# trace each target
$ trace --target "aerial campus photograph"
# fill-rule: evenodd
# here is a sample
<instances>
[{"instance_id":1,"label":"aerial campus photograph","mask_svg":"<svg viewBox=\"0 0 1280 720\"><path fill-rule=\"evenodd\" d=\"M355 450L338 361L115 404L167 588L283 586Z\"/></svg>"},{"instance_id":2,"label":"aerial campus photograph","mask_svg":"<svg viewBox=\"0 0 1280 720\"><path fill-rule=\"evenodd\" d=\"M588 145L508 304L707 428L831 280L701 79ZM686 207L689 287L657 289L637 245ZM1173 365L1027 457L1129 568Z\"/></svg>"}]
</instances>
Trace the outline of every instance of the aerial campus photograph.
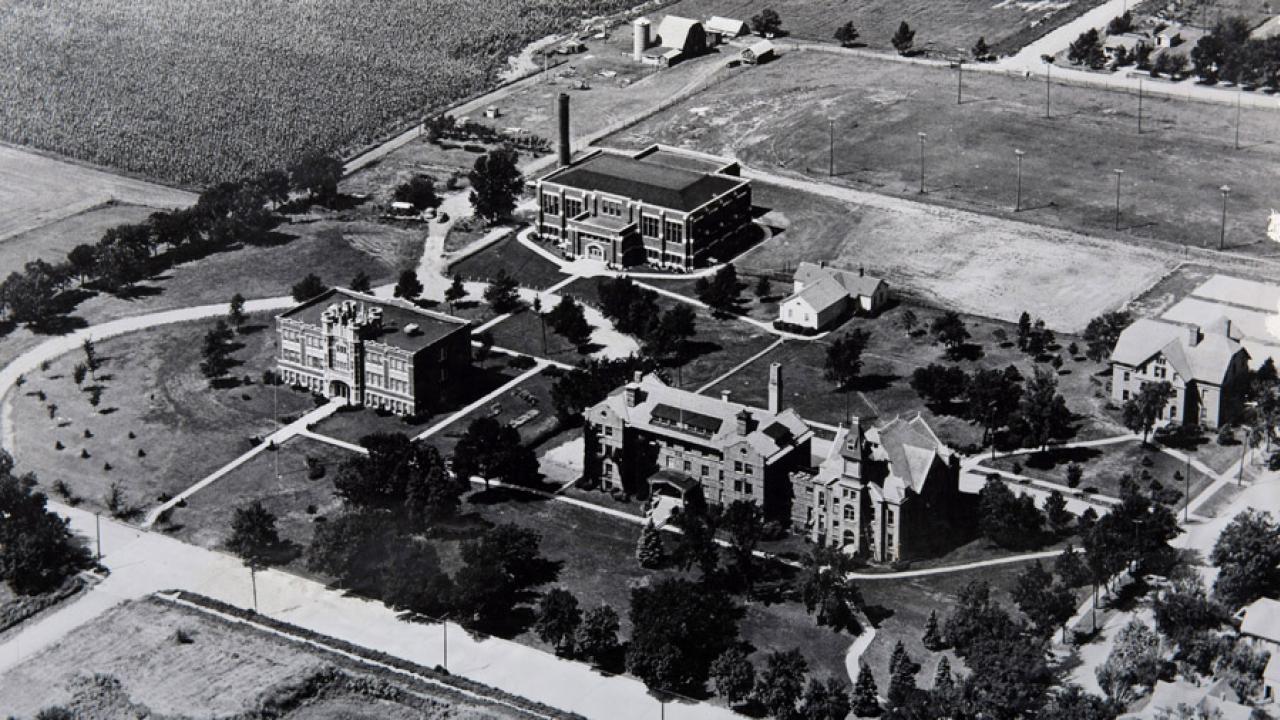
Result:
<instances>
[{"instance_id":1,"label":"aerial campus photograph","mask_svg":"<svg viewBox=\"0 0 1280 720\"><path fill-rule=\"evenodd\" d=\"M28 720L503 720L569 718L652 720L1261 720L1280 717L1280 11L1277 0L532 0L83 0L0 0L0 718Z\"/></svg>"}]
</instances>

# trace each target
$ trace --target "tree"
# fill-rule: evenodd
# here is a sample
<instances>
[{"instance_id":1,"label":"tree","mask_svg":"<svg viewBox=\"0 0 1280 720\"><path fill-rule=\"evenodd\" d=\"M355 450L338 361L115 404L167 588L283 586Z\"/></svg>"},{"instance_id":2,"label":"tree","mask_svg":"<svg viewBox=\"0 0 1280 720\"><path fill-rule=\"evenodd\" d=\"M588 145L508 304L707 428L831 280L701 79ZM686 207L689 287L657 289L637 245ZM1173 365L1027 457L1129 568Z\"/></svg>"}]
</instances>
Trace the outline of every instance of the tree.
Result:
<instances>
[{"instance_id":1,"label":"tree","mask_svg":"<svg viewBox=\"0 0 1280 720\"><path fill-rule=\"evenodd\" d=\"M85 338L82 343L81 347L85 360L85 365L92 376L102 366L102 361L96 350L96 346L91 338Z\"/></svg>"},{"instance_id":2,"label":"tree","mask_svg":"<svg viewBox=\"0 0 1280 720\"><path fill-rule=\"evenodd\" d=\"M1062 395L1057 392L1057 377L1052 371L1042 368L1036 368L1032 377L1025 382L1022 399L1019 404L1019 423L1025 431L1026 439L1036 447L1045 448L1050 440L1065 433L1071 420L1071 413L1067 408Z\"/></svg>"},{"instance_id":3,"label":"tree","mask_svg":"<svg viewBox=\"0 0 1280 720\"><path fill-rule=\"evenodd\" d=\"M852 709L847 686L835 677L828 677L825 683L815 678L811 678L803 696L800 713L805 720L845 720Z\"/></svg>"},{"instance_id":4,"label":"tree","mask_svg":"<svg viewBox=\"0 0 1280 720\"><path fill-rule=\"evenodd\" d=\"M1013 549L1025 549L1037 546L1041 539L1043 516L1029 495L1015 495L1001 479L993 476L988 478L979 495L979 526L984 536L1002 547Z\"/></svg>"},{"instance_id":5,"label":"tree","mask_svg":"<svg viewBox=\"0 0 1280 720\"><path fill-rule=\"evenodd\" d=\"M67 255L68 263L72 272L77 275L82 283L97 272L97 255L94 247L87 244L78 244Z\"/></svg>"},{"instance_id":6,"label":"tree","mask_svg":"<svg viewBox=\"0 0 1280 720\"><path fill-rule=\"evenodd\" d=\"M757 700L773 718L780 720L793 720L799 717L797 705L804 689L804 682L808 669L808 663L796 648L788 651L774 651L767 656L765 668L756 684L755 695Z\"/></svg>"},{"instance_id":7,"label":"tree","mask_svg":"<svg viewBox=\"0 0 1280 720\"><path fill-rule=\"evenodd\" d=\"M931 610L926 624L926 628L922 639L922 643L925 648L932 652L936 652L946 647L940 632L937 615L935 611Z\"/></svg>"},{"instance_id":8,"label":"tree","mask_svg":"<svg viewBox=\"0 0 1280 720\"><path fill-rule=\"evenodd\" d=\"M309 273L300 281L291 287L291 294L294 300L300 302L304 302L313 298L325 292L327 288L319 277L313 273Z\"/></svg>"},{"instance_id":9,"label":"tree","mask_svg":"<svg viewBox=\"0 0 1280 720\"><path fill-rule=\"evenodd\" d=\"M1062 584L1070 589L1080 587L1089 582L1090 578L1088 569L1072 545L1068 544L1054 561L1054 573Z\"/></svg>"},{"instance_id":10,"label":"tree","mask_svg":"<svg viewBox=\"0 0 1280 720\"><path fill-rule=\"evenodd\" d=\"M0 514L5 520L0 526L0 581L4 581L12 591L20 595L40 594L56 588L68 578L91 565L91 556L71 532L68 522L47 509L47 497L36 489L37 483L34 474L17 477L12 474L12 457L0 449Z\"/></svg>"},{"instance_id":11,"label":"tree","mask_svg":"<svg viewBox=\"0 0 1280 720\"><path fill-rule=\"evenodd\" d=\"M1126 704L1135 697L1135 686L1149 689L1159 677L1162 661L1159 651L1159 638L1153 630L1135 617L1121 631L1108 657L1095 673L1100 686L1110 699Z\"/></svg>"},{"instance_id":12,"label":"tree","mask_svg":"<svg viewBox=\"0 0 1280 720\"><path fill-rule=\"evenodd\" d=\"M1175 394L1172 384L1167 381L1149 383L1143 383L1141 389L1123 405L1123 421L1126 427L1135 432L1141 432L1144 444L1146 443L1156 420L1162 416L1166 407Z\"/></svg>"},{"instance_id":13,"label":"tree","mask_svg":"<svg viewBox=\"0 0 1280 720\"><path fill-rule=\"evenodd\" d=\"M567 655L572 653L576 634L581 622L582 616L577 599L569 591L562 588L554 588L545 593L540 604L535 628L538 635L543 641L551 644L558 655Z\"/></svg>"},{"instance_id":14,"label":"tree","mask_svg":"<svg viewBox=\"0 0 1280 720\"><path fill-rule=\"evenodd\" d=\"M881 709L878 698L878 689L873 675L869 667L865 664L859 662L860 668L853 692L853 713L860 717L872 717L877 716L881 713Z\"/></svg>"},{"instance_id":15,"label":"tree","mask_svg":"<svg viewBox=\"0 0 1280 720\"><path fill-rule=\"evenodd\" d=\"M734 311L739 300L739 283L734 265L730 263L720 268L709 280L705 277L699 278L695 284L695 293L700 301L704 302L716 312L722 314L728 314Z\"/></svg>"},{"instance_id":16,"label":"tree","mask_svg":"<svg viewBox=\"0 0 1280 720\"><path fill-rule=\"evenodd\" d=\"M943 655L935 669L933 684L933 690L936 692L948 692L954 688L954 681L949 660L947 656Z\"/></svg>"},{"instance_id":17,"label":"tree","mask_svg":"<svg viewBox=\"0 0 1280 720\"><path fill-rule=\"evenodd\" d=\"M801 590L801 600L810 614L814 614L819 625L855 633L861 630L856 618L856 608L862 604L862 597L858 588L848 576L851 569L849 557L836 549L821 546L813 548L806 560Z\"/></svg>"},{"instance_id":18,"label":"tree","mask_svg":"<svg viewBox=\"0 0 1280 720\"><path fill-rule=\"evenodd\" d=\"M735 573L749 589L752 585L755 573L754 553L765 532L765 520L763 511L759 505L753 502L744 500L735 500L726 507L722 515L720 525L728 534Z\"/></svg>"},{"instance_id":19,"label":"tree","mask_svg":"<svg viewBox=\"0 0 1280 720\"><path fill-rule=\"evenodd\" d=\"M62 282L52 267L40 261L26 263L23 271L11 273L0 288L0 295L11 319L15 322L35 326L47 321L54 315L57 309L56 299L62 288Z\"/></svg>"},{"instance_id":20,"label":"tree","mask_svg":"<svg viewBox=\"0 0 1280 720\"><path fill-rule=\"evenodd\" d=\"M859 33L852 21L848 21L838 27L834 35L834 39L838 41L842 47L852 47L856 44L859 37Z\"/></svg>"},{"instance_id":21,"label":"tree","mask_svg":"<svg viewBox=\"0 0 1280 720\"><path fill-rule=\"evenodd\" d=\"M482 628L495 626L507 620L523 592L534 586L553 580L557 571L555 566L540 555L541 536L536 532L509 523L492 527L480 539L463 543L461 550L463 565L455 575L456 591L456 606L463 624Z\"/></svg>"},{"instance_id":22,"label":"tree","mask_svg":"<svg viewBox=\"0 0 1280 720\"><path fill-rule=\"evenodd\" d=\"M710 676L717 694L721 696L731 707L745 702L750 696L755 684L755 669L744 650L736 645L726 650L714 660L710 668Z\"/></svg>"},{"instance_id":23,"label":"tree","mask_svg":"<svg viewBox=\"0 0 1280 720\"><path fill-rule=\"evenodd\" d=\"M781 20L779 14L771 8L764 8L761 12L753 16L750 21L751 30L762 37L773 37L781 30Z\"/></svg>"},{"instance_id":24,"label":"tree","mask_svg":"<svg viewBox=\"0 0 1280 720\"><path fill-rule=\"evenodd\" d=\"M1017 325L1016 335L1017 339L1016 343L1019 349L1025 351L1027 347L1032 328L1032 322L1031 317L1028 312L1023 311L1020 315Z\"/></svg>"},{"instance_id":25,"label":"tree","mask_svg":"<svg viewBox=\"0 0 1280 720\"><path fill-rule=\"evenodd\" d=\"M618 614L612 607L602 605L586 612L578 628L575 642L579 654L601 665L619 649L618 633L620 626Z\"/></svg>"},{"instance_id":26,"label":"tree","mask_svg":"<svg viewBox=\"0 0 1280 720\"><path fill-rule=\"evenodd\" d=\"M214 328L210 329L204 337L200 367L201 372L212 382L226 375L233 363L230 353L230 346L231 332L224 320L219 319Z\"/></svg>"},{"instance_id":27,"label":"tree","mask_svg":"<svg viewBox=\"0 0 1280 720\"><path fill-rule=\"evenodd\" d=\"M890 707L902 706L917 689L915 679L920 667L911 659L900 639L894 649L890 659L889 668L890 680L886 698Z\"/></svg>"},{"instance_id":28,"label":"tree","mask_svg":"<svg viewBox=\"0 0 1280 720\"><path fill-rule=\"evenodd\" d=\"M293 189L307 192L311 200L318 201L322 204L329 205L338 197L338 183L342 175L343 166L340 160L319 152L311 152L300 158L289 170L290 182Z\"/></svg>"},{"instance_id":29,"label":"tree","mask_svg":"<svg viewBox=\"0 0 1280 720\"><path fill-rule=\"evenodd\" d=\"M1078 685L1068 684L1058 692L1052 695L1044 707L1036 714L1037 720L1114 720L1122 709L1111 701L1097 697L1085 691Z\"/></svg>"},{"instance_id":30,"label":"tree","mask_svg":"<svg viewBox=\"0 0 1280 720\"><path fill-rule=\"evenodd\" d=\"M1280 586L1280 525L1273 521L1271 514L1250 509L1236 515L1220 533L1209 559L1220 571L1214 586L1214 595L1230 609L1239 608L1261 597L1273 594Z\"/></svg>"},{"instance_id":31,"label":"tree","mask_svg":"<svg viewBox=\"0 0 1280 720\"><path fill-rule=\"evenodd\" d=\"M1066 476L1068 487L1073 488L1077 487L1083 478L1083 468L1079 463L1071 462L1066 469Z\"/></svg>"},{"instance_id":32,"label":"tree","mask_svg":"<svg viewBox=\"0 0 1280 720\"><path fill-rule=\"evenodd\" d=\"M651 324L651 329L643 338L646 348L646 352L659 361L679 361L685 355L689 341L696 335L696 314L690 306L682 303L675 305L659 316L650 316L656 318L656 323Z\"/></svg>"},{"instance_id":33,"label":"tree","mask_svg":"<svg viewBox=\"0 0 1280 720\"><path fill-rule=\"evenodd\" d=\"M396 187L393 196L396 201L410 203L416 210L421 211L439 204L439 199L435 191L434 181L430 176L418 174Z\"/></svg>"},{"instance_id":34,"label":"tree","mask_svg":"<svg viewBox=\"0 0 1280 720\"><path fill-rule=\"evenodd\" d=\"M703 687L712 661L737 642L739 618L742 612L721 589L677 578L661 579L650 586L632 588L630 614L633 630L626 656L626 669L651 687L678 692L687 692Z\"/></svg>"},{"instance_id":35,"label":"tree","mask_svg":"<svg viewBox=\"0 0 1280 720\"><path fill-rule=\"evenodd\" d=\"M553 329L568 340L573 346L581 347L587 344L590 340L592 328L586 319L582 306L575 301L572 296L566 294L561 297L560 301L547 315L547 320Z\"/></svg>"},{"instance_id":36,"label":"tree","mask_svg":"<svg viewBox=\"0 0 1280 720\"><path fill-rule=\"evenodd\" d=\"M971 336L963 321L955 311L946 311L935 318L930 328L931 333L937 341L942 343L946 349L947 356L955 360Z\"/></svg>"},{"instance_id":37,"label":"tree","mask_svg":"<svg viewBox=\"0 0 1280 720\"><path fill-rule=\"evenodd\" d=\"M1132 321L1131 315L1125 311L1112 311L1091 319L1086 328L1083 336L1086 343L1086 357L1095 362L1104 362L1109 358L1121 333Z\"/></svg>"},{"instance_id":38,"label":"tree","mask_svg":"<svg viewBox=\"0 0 1280 720\"><path fill-rule=\"evenodd\" d=\"M1229 614L1223 607L1208 596L1200 579L1196 577L1178 580L1172 588L1158 595L1153 605L1156 628L1175 645L1181 647L1186 645L1197 635L1214 630L1227 620Z\"/></svg>"},{"instance_id":39,"label":"tree","mask_svg":"<svg viewBox=\"0 0 1280 720\"><path fill-rule=\"evenodd\" d=\"M1009 365L1003 370L977 368L964 384L965 406L965 418L983 428L982 444L989 442L996 431L1008 424L1017 411L1022 393L1023 377L1015 366ZM953 376L943 384L950 390L957 384ZM936 387L927 385L931 391L936 391Z\"/></svg>"},{"instance_id":40,"label":"tree","mask_svg":"<svg viewBox=\"0 0 1280 720\"><path fill-rule=\"evenodd\" d=\"M368 294L372 291L371 279L365 271L359 270L349 283L349 288L356 292Z\"/></svg>"},{"instance_id":41,"label":"tree","mask_svg":"<svg viewBox=\"0 0 1280 720\"><path fill-rule=\"evenodd\" d=\"M869 342L870 334L862 329L855 329L832 342L827 348L824 374L827 379L836 383L838 389L848 390L857 379L862 369L862 355Z\"/></svg>"},{"instance_id":42,"label":"tree","mask_svg":"<svg viewBox=\"0 0 1280 720\"><path fill-rule=\"evenodd\" d=\"M1133 31L1133 18L1132 13L1126 10L1123 14L1115 17L1108 23L1106 31L1107 35L1120 35Z\"/></svg>"},{"instance_id":43,"label":"tree","mask_svg":"<svg viewBox=\"0 0 1280 720\"><path fill-rule=\"evenodd\" d=\"M424 289L424 287L417 275L416 271L412 269L407 269L402 271L395 286L393 293L395 297L412 301L420 297Z\"/></svg>"},{"instance_id":44,"label":"tree","mask_svg":"<svg viewBox=\"0 0 1280 720\"><path fill-rule=\"evenodd\" d=\"M1065 498L1060 491L1053 489L1045 500L1044 511L1049 530L1054 536L1060 536L1069 529L1073 516L1067 509Z\"/></svg>"},{"instance_id":45,"label":"tree","mask_svg":"<svg viewBox=\"0 0 1280 720\"><path fill-rule=\"evenodd\" d=\"M1091 68L1100 68L1105 61L1100 34L1096 28L1090 28L1079 35L1076 40L1069 44L1068 57L1069 61L1075 65L1087 64Z\"/></svg>"},{"instance_id":46,"label":"tree","mask_svg":"<svg viewBox=\"0 0 1280 720\"><path fill-rule=\"evenodd\" d=\"M709 508L703 503L687 503L683 509L672 517L672 523L680 529L673 554L676 565L685 571L696 565L701 572L704 580L714 575L718 569L719 561L719 547L716 541L716 534L721 515L718 508Z\"/></svg>"},{"instance_id":47,"label":"tree","mask_svg":"<svg viewBox=\"0 0 1280 720\"><path fill-rule=\"evenodd\" d=\"M128 288L138 281L147 276L150 263L150 252L149 233L144 226L122 226L108 231L96 248L95 265L98 284L113 292Z\"/></svg>"},{"instance_id":48,"label":"tree","mask_svg":"<svg viewBox=\"0 0 1280 720\"><path fill-rule=\"evenodd\" d=\"M470 487L465 476L451 477L440 453L429 444L412 440L402 433L381 433L363 436L359 442L367 451L367 455L351 455L339 465L334 477L335 493L351 506L391 510L402 514L415 527L425 527L430 521L450 516L456 512L462 494Z\"/></svg>"},{"instance_id":49,"label":"tree","mask_svg":"<svg viewBox=\"0 0 1280 720\"><path fill-rule=\"evenodd\" d=\"M356 591L377 593L382 577L382 563L389 555L392 548L399 544L390 532L393 526L387 511L360 509L329 518L327 522L316 525L315 533L306 553L306 565L309 570L334 577L341 584Z\"/></svg>"},{"instance_id":50,"label":"tree","mask_svg":"<svg viewBox=\"0 0 1280 720\"><path fill-rule=\"evenodd\" d=\"M511 214L515 207L515 202L523 186L523 178L518 168L518 156L515 150L509 147L501 147L477 158L468 176L471 186L470 201L475 212L478 216L492 223Z\"/></svg>"},{"instance_id":51,"label":"tree","mask_svg":"<svg viewBox=\"0 0 1280 720\"><path fill-rule=\"evenodd\" d=\"M756 297L762 301L768 298L772 295L772 285L767 275L761 275L756 284L754 290Z\"/></svg>"},{"instance_id":52,"label":"tree","mask_svg":"<svg viewBox=\"0 0 1280 720\"><path fill-rule=\"evenodd\" d=\"M248 319L245 313L245 299L241 294L237 293L230 300L227 321L232 328L239 332L243 331L244 326Z\"/></svg>"},{"instance_id":53,"label":"tree","mask_svg":"<svg viewBox=\"0 0 1280 720\"><path fill-rule=\"evenodd\" d=\"M900 324L908 335L912 334L918 323L918 316L910 309L905 309L899 319Z\"/></svg>"},{"instance_id":54,"label":"tree","mask_svg":"<svg viewBox=\"0 0 1280 720\"><path fill-rule=\"evenodd\" d=\"M468 480L477 476L485 480L486 485L491 479L518 485L528 485L537 478L538 462L530 449L524 446L516 429L500 423L494 418L486 415L472 421L464 435L455 446L452 463L454 472L461 478Z\"/></svg>"},{"instance_id":55,"label":"tree","mask_svg":"<svg viewBox=\"0 0 1280 720\"><path fill-rule=\"evenodd\" d=\"M242 559L251 567L263 566L281 544L276 525L276 516L264 508L259 500L234 509L231 525L232 533L226 544L228 550Z\"/></svg>"},{"instance_id":56,"label":"tree","mask_svg":"<svg viewBox=\"0 0 1280 720\"><path fill-rule=\"evenodd\" d=\"M500 269L483 293L484 300L491 305L494 311L500 313L508 313L520 306L518 291L519 286L517 281L507 273L505 269Z\"/></svg>"},{"instance_id":57,"label":"tree","mask_svg":"<svg viewBox=\"0 0 1280 720\"><path fill-rule=\"evenodd\" d=\"M972 49L972 53L975 59L981 62L992 58L992 53L990 48L985 40L985 37L980 37Z\"/></svg>"},{"instance_id":58,"label":"tree","mask_svg":"<svg viewBox=\"0 0 1280 720\"><path fill-rule=\"evenodd\" d=\"M451 314L454 310L455 304L467 296L467 292L463 284L461 276L455 273L453 277L451 285L445 291L444 298L450 309Z\"/></svg>"},{"instance_id":59,"label":"tree","mask_svg":"<svg viewBox=\"0 0 1280 720\"><path fill-rule=\"evenodd\" d=\"M431 617L442 615L450 610L454 593L454 584L451 577L444 571L437 551L431 544L413 537L399 539L389 544L380 579L381 598L389 607Z\"/></svg>"},{"instance_id":60,"label":"tree","mask_svg":"<svg viewBox=\"0 0 1280 720\"><path fill-rule=\"evenodd\" d=\"M1053 584L1053 577L1037 560L1018 576L1014 590L1010 595L1019 608L1030 620L1040 634L1046 636L1065 623L1071 616L1074 610L1074 599L1067 587Z\"/></svg>"},{"instance_id":61,"label":"tree","mask_svg":"<svg viewBox=\"0 0 1280 720\"><path fill-rule=\"evenodd\" d=\"M76 385L79 386L84 382L87 372L87 367L82 363L76 363L73 369L73 379Z\"/></svg>"},{"instance_id":62,"label":"tree","mask_svg":"<svg viewBox=\"0 0 1280 720\"><path fill-rule=\"evenodd\" d=\"M941 410L948 407L965 392L968 379L963 370L955 366L946 366L933 363L923 368L915 368L909 381L912 388L929 404Z\"/></svg>"},{"instance_id":63,"label":"tree","mask_svg":"<svg viewBox=\"0 0 1280 720\"><path fill-rule=\"evenodd\" d=\"M450 518L456 515L461 503L461 497L471 488L466 479L452 474L447 469L443 457L434 447L417 442L405 459L403 501L404 515L412 528L425 529L438 520Z\"/></svg>"},{"instance_id":64,"label":"tree","mask_svg":"<svg viewBox=\"0 0 1280 720\"><path fill-rule=\"evenodd\" d=\"M904 19L900 24L893 36L892 35L891 43L895 50L901 55L906 55L911 51L914 41L915 31L911 29Z\"/></svg>"},{"instance_id":65,"label":"tree","mask_svg":"<svg viewBox=\"0 0 1280 720\"><path fill-rule=\"evenodd\" d=\"M650 519L643 528L637 544L637 559L641 567L648 569L654 569L660 567L664 559L664 550L661 535Z\"/></svg>"}]
</instances>

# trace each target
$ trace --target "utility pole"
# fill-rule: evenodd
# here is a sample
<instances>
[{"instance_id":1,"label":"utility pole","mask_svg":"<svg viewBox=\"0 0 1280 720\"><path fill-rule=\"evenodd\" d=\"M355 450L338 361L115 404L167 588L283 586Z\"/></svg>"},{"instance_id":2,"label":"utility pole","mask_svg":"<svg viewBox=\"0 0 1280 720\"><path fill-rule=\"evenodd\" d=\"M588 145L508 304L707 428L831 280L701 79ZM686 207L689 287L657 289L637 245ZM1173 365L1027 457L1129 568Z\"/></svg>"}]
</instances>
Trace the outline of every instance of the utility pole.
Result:
<instances>
[{"instance_id":1,"label":"utility pole","mask_svg":"<svg viewBox=\"0 0 1280 720\"><path fill-rule=\"evenodd\" d=\"M256 586L256 563L250 560L249 567L251 574L251 578L253 605L255 614L258 613L258 596Z\"/></svg>"},{"instance_id":2,"label":"utility pole","mask_svg":"<svg viewBox=\"0 0 1280 720\"><path fill-rule=\"evenodd\" d=\"M829 119L829 176L834 177L834 120Z\"/></svg>"},{"instance_id":3,"label":"utility pole","mask_svg":"<svg viewBox=\"0 0 1280 720\"><path fill-rule=\"evenodd\" d=\"M924 147L927 134L923 132L918 132L920 151L919 155L920 159L920 175L919 194L925 194L925 176L924 153Z\"/></svg>"},{"instance_id":4,"label":"utility pole","mask_svg":"<svg viewBox=\"0 0 1280 720\"><path fill-rule=\"evenodd\" d=\"M1142 79L1138 78L1138 112L1137 116L1138 134L1142 135L1142 121L1143 99L1143 90Z\"/></svg>"},{"instance_id":5,"label":"utility pole","mask_svg":"<svg viewBox=\"0 0 1280 720\"><path fill-rule=\"evenodd\" d=\"M1118 231L1120 227L1119 223L1120 217L1120 203L1121 181L1121 177L1124 172L1122 169L1114 169L1113 171L1116 177L1116 195L1114 221L1114 229Z\"/></svg>"},{"instance_id":6,"label":"utility pole","mask_svg":"<svg viewBox=\"0 0 1280 720\"><path fill-rule=\"evenodd\" d=\"M1236 119L1235 126L1235 149L1240 150L1241 109L1242 87L1238 82L1237 85Z\"/></svg>"},{"instance_id":7,"label":"utility pole","mask_svg":"<svg viewBox=\"0 0 1280 720\"><path fill-rule=\"evenodd\" d=\"M1046 108L1045 115L1046 119L1051 118L1050 107L1050 69L1053 63L1053 57L1047 54L1042 56L1042 60L1045 64L1046 72Z\"/></svg>"},{"instance_id":8,"label":"utility pole","mask_svg":"<svg viewBox=\"0 0 1280 720\"><path fill-rule=\"evenodd\" d=\"M100 514L95 513L95 524L96 546L96 560L100 561L102 557L101 545Z\"/></svg>"},{"instance_id":9,"label":"utility pole","mask_svg":"<svg viewBox=\"0 0 1280 720\"><path fill-rule=\"evenodd\" d=\"M1219 188L1222 195L1222 206L1221 225L1219 249L1221 251L1225 249L1226 213L1227 215L1227 199L1231 190L1229 186L1225 184Z\"/></svg>"},{"instance_id":10,"label":"utility pole","mask_svg":"<svg viewBox=\"0 0 1280 720\"><path fill-rule=\"evenodd\" d=\"M956 67L958 72L957 77L957 105L962 105L962 91L963 69L964 60L963 57L959 57L956 62Z\"/></svg>"},{"instance_id":11,"label":"utility pole","mask_svg":"<svg viewBox=\"0 0 1280 720\"><path fill-rule=\"evenodd\" d=\"M1017 187L1015 207L1015 212L1020 212L1021 207L1022 173L1022 162L1025 152L1019 149L1015 149L1014 152L1017 159Z\"/></svg>"}]
</instances>

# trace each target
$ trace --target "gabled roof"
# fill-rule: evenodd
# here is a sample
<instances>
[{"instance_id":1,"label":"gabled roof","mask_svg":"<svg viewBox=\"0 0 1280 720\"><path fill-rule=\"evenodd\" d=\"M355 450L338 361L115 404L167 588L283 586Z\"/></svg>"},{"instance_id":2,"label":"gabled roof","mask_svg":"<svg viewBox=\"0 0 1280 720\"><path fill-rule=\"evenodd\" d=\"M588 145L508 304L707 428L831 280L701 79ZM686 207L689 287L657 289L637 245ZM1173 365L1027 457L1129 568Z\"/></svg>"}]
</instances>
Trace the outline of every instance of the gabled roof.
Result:
<instances>
[{"instance_id":1,"label":"gabled roof","mask_svg":"<svg viewBox=\"0 0 1280 720\"><path fill-rule=\"evenodd\" d=\"M1273 642L1280 643L1280 601L1269 598L1260 598L1245 608L1240 629L1241 634L1252 636Z\"/></svg>"},{"instance_id":2,"label":"gabled roof","mask_svg":"<svg viewBox=\"0 0 1280 720\"><path fill-rule=\"evenodd\" d=\"M801 291L793 294L782 301L783 304L798 300L804 302L816 313L821 313L843 301L848 297L848 292L833 278L829 276L822 276L813 282L805 284Z\"/></svg>"},{"instance_id":3,"label":"gabled roof","mask_svg":"<svg viewBox=\"0 0 1280 720\"><path fill-rule=\"evenodd\" d=\"M850 295L870 297L881 287L887 285L883 279L830 267L826 267L810 262L803 262L798 265L793 277L795 281L805 285L816 281L822 277L830 277L836 280Z\"/></svg>"},{"instance_id":4,"label":"gabled roof","mask_svg":"<svg viewBox=\"0 0 1280 720\"><path fill-rule=\"evenodd\" d=\"M1111 361L1128 366L1140 366L1158 354L1162 355L1184 381L1192 380L1221 385L1233 358L1243 349L1238 340L1230 336L1236 334L1225 317L1210 323L1202 329L1144 318L1136 321L1121 333L1111 357Z\"/></svg>"},{"instance_id":5,"label":"gabled roof","mask_svg":"<svg viewBox=\"0 0 1280 720\"><path fill-rule=\"evenodd\" d=\"M1253 709L1239 703L1219 698L1210 693L1210 687L1198 687L1182 682L1158 681L1155 686L1146 705L1139 711L1120 716L1121 720L1144 720L1162 717L1162 711L1175 711L1181 706L1200 711L1207 717L1219 718L1223 720L1248 720Z\"/></svg>"},{"instance_id":6,"label":"gabled roof","mask_svg":"<svg viewBox=\"0 0 1280 720\"><path fill-rule=\"evenodd\" d=\"M753 43L744 49L744 54L749 53L758 58L775 52L776 48L773 42L768 39L762 39Z\"/></svg>"},{"instance_id":7,"label":"gabled roof","mask_svg":"<svg viewBox=\"0 0 1280 720\"><path fill-rule=\"evenodd\" d=\"M882 427L867 432L867 439L879 446L872 454L888 461L890 465L890 474L885 483L885 496L898 501L904 498L907 489L917 493L921 493L934 462L944 462L951 453L922 418L918 415L909 421L897 417Z\"/></svg>"},{"instance_id":8,"label":"gabled roof","mask_svg":"<svg viewBox=\"0 0 1280 720\"><path fill-rule=\"evenodd\" d=\"M709 31L728 35L737 36L743 35L746 31L746 27L744 21L718 16L713 16L705 23L705 28Z\"/></svg>"},{"instance_id":9,"label":"gabled roof","mask_svg":"<svg viewBox=\"0 0 1280 720\"><path fill-rule=\"evenodd\" d=\"M744 441L766 460L796 447L811 434L810 426L790 407L774 415L761 409L669 386L654 374L649 374L614 391L602 402L587 412L593 414L603 409L613 413L632 426L652 433L694 442L723 450ZM738 415L744 412L751 413L752 425L744 436L738 433ZM626 403L627 388L639 389L638 403L630 408Z\"/></svg>"}]
</instances>

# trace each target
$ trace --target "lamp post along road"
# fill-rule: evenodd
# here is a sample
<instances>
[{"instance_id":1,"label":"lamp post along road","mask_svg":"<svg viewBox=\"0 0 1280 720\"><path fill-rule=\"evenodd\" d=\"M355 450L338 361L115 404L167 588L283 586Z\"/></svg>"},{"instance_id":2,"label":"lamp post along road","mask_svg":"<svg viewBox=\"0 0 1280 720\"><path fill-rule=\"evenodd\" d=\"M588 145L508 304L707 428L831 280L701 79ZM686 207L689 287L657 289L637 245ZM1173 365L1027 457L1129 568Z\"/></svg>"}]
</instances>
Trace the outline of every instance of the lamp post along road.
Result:
<instances>
[{"instance_id":1,"label":"lamp post along road","mask_svg":"<svg viewBox=\"0 0 1280 720\"><path fill-rule=\"evenodd\" d=\"M1222 206L1219 251L1224 250L1225 246L1226 216L1227 216L1227 199L1231 189L1225 184L1219 188L1222 195Z\"/></svg>"},{"instance_id":2,"label":"lamp post along road","mask_svg":"<svg viewBox=\"0 0 1280 720\"><path fill-rule=\"evenodd\" d=\"M1014 152L1017 159L1017 172L1015 212L1020 212L1022 183L1022 162L1025 152L1019 149L1015 149Z\"/></svg>"},{"instance_id":3,"label":"lamp post along road","mask_svg":"<svg viewBox=\"0 0 1280 720\"><path fill-rule=\"evenodd\" d=\"M835 174L834 169L834 120L828 120L829 128L829 176L834 177Z\"/></svg>"},{"instance_id":4,"label":"lamp post along road","mask_svg":"<svg viewBox=\"0 0 1280 720\"><path fill-rule=\"evenodd\" d=\"M1124 172L1122 169L1113 169L1116 179L1116 188L1114 222L1114 229L1118 231L1120 228L1120 203L1121 181L1121 177Z\"/></svg>"},{"instance_id":5,"label":"lamp post along road","mask_svg":"<svg viewBox=\"0 0 1280 720\"><path fill-rule=\"evenodd\" d=\"M1143 101L1143 88L1142 79L1138 78L1138 101L1137 124L1137 131L1140 136L1142 133Z\"/></svg>"},{"instance_id":6,"label":"lamp post along road","mask_svg":"<svg viewBox=\"0 0 1280 720\"><path fill-rule=\"evenodd\" d=\"M924 151L925 141L927 137L927 134L923 132L918 132L920 151L920 173L919 194L925 194L925 176Z\"/></svg>"}]
</instances>

